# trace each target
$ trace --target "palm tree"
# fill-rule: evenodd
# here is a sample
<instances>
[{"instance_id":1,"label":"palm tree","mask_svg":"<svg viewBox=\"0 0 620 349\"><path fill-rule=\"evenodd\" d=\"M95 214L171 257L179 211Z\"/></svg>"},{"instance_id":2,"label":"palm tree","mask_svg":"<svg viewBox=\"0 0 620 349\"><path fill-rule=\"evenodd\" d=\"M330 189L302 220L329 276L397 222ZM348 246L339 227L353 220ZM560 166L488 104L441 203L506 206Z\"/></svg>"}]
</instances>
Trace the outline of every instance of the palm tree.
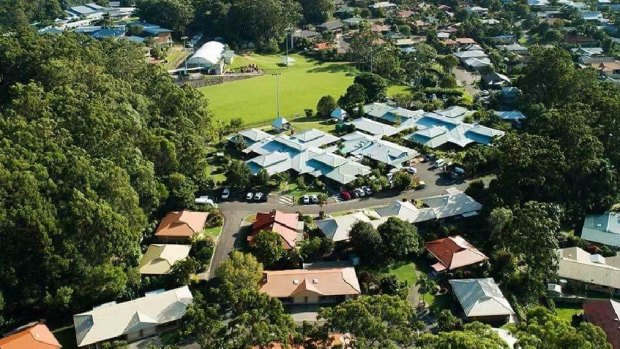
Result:
<instances>
[{"instance_id":1,"label":"palm tree","mask_svg":"<svg viewBox=\"0 0 620 349\"><path fill-rule=\"evenodd\" d=\"M422 303L425 303L424 296L424 294L431 291L435 289L436 285L436 282L428 277L427 275L420 275L416 282L416 286L418 286L419 290L422 295Z\"/></svg>"}]
</instances>

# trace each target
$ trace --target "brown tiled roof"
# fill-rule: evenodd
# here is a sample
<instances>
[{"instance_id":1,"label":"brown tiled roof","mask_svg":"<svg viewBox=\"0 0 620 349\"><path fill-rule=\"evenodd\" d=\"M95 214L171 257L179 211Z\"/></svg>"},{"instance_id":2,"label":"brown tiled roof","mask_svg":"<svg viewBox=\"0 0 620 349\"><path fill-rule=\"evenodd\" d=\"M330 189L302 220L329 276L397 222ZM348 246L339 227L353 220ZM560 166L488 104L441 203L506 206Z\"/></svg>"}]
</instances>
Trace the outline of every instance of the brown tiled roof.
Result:
<instances>
[{"instance_id":1,"label":"brown tiled roof","mask_svg":"<svg viewBox=\"0 0 620 349\"><path fill-rule=\"evenodd\" d=\"M403 18L408 18L415 14L415 11L407 10L402 11L398 12L398 17Z\"/></svg>"},{"instance_id":2,"label":"brown tiled roof","mask_svg":"<svg viewBox=\"0 0 620 349\"><path fill-rule=\"evenodd\" d=\"M199 233L204 229L208 215L206 212L196 212L184 210L185 211L177 211L168 213L161 221L156 231L155 236L160 237L186 237L191 238L194 234Z\"/></svg>"},{"instance_id":3,"label":"brown tiled roof","mask_svg":"<svg viewBox=\"0 0 620 349\"><path fill-rule=\"evenodd\" d=\"M252 231L247 240L251 242L256 235L261 231L265 230L274 232L281 236L283 240L284 247L289 249L295 247L297 238L298 220L298 215L295 213L287 213L275 210L268 213L258 213L252 227Z\"/></svg>"},{"instance_id":4,"label":"brown tiled roof","mask_svg":"<svg viewBox=\"0 0 620 349\"><path fill-rule=\"evenodd\" d=\"M456 236L437 240L426 243L426 249L440 262L432 266L436 271L451 270L482 262L488 259L485 255L461 237L460 236Z\"/></svg>"},{"instance_id":5,"label":"brown tiled roof","mask_svg":"<svg viewBox=\"0 0 620 349\"><path fill-rule=\"evenodd\" d=\"M607 335L608 342L611 343L614 349L620 349L620 323L619 319L620 303L610 300L602 300L598 301L594 301L586 303L583 306L585 316L587 321L602 328Z\"/></svg>"},{"instance_id":6,"label":"brown tiled roof","mask_svg":"<svg viewBox=\"0 0 620 349\"><path fill-rule=\"evenodd\" d=\"M264 271L264 280L259 290L265 293L272 297L279 298L291 297L300 293L309 292L324 296L359 295L361 291L354 267L345 267L343 268L311 269L312 270L303 269L291 270L269 271Z\"/></svg>"},{"instance_id":7,"label":"brown tiled roof","mask_svg":"<svg viewBox=\"0 0 620 349\"><path fill-rule=\"evenodd\" d=\"M61 348L60 344L45 324L39 323L31 326L9 335L6 337L0 339L0 349L56 349Z\"/></svg>"}]
</instances>

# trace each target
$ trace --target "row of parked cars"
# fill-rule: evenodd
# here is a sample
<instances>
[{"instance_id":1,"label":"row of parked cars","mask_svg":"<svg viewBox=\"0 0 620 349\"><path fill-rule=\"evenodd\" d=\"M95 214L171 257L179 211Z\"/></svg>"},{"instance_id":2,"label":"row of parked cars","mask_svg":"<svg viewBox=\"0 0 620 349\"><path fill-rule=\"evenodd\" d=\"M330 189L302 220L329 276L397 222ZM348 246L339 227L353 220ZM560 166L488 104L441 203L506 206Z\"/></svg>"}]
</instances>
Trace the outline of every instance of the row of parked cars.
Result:
<instances>
[{"instance_id":1,"label":"row of parked cars","mask_svg":"<svg viewBox=\"0 0 620 349\"><path fill-rule=\"evenodd\" d=\"M300 200L302 204L318 204L319 202L318 196L316 195L303 195Z\"/></svg>"},{"instance_id":2,"label":"row of parked cars","mask_svg":"<svg viewBox=\"0 0 620 349\"><path fill-rule=\"evenodd\" d=\"M265 193L261 192L248 192L246 195L246 200L249 202L253 202L251 201L258 202L263 202L267 201L268 197L269 196Z\"/></svg>"},{"instance_id":3,"label":"row of parked cars","mask_svg":"<svg viewBox=\"0 0 620 349\"><path fill-rule=\"evenodd\" d=\"M350 191L342 191L340 195L343 200L347 201L353 198L357 198L361 197L370 196L374 193L373 192L371 188L367 186L361 186L363 187L356 188Z\"/></svg>"}]
</instances>

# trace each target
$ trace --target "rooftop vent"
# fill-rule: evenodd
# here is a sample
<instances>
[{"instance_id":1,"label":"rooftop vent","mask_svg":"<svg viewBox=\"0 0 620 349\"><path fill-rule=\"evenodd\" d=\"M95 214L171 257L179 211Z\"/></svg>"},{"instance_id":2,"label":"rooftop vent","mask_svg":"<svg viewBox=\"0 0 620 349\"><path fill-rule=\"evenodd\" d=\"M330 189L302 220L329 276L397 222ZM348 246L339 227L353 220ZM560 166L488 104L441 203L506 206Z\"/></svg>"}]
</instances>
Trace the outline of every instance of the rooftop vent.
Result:
<instances>
[{"instance_id":1,"label":"rooftop vent","mask_svg":"<svg viewBox=\"0 0 620 349\"><path fill-rule=\"evenodd\" d=\"M297 279L294 279L293 282L293 284L297 285L301 282Z\"/></svg>"},{"instance_id":2,"label":"rooftop vent","mask_svg":"<svg viewBox=\"0 0 620 349\"><path fill-rule=\"evenodd\" d=\"M318 284L319 282L320 281L316 278L315 278L312 280L313 284Z\"/></svg>"}]
</instances>

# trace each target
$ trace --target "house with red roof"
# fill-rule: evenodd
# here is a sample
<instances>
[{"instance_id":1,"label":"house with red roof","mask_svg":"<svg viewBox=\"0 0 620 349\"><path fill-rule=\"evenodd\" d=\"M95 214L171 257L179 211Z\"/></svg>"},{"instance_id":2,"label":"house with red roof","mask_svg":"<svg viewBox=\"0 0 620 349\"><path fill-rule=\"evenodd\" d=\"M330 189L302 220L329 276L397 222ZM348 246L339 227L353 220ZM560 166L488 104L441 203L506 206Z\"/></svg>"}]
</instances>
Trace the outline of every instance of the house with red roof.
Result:
<instances>
[{"instance_id":1,"label":"house with red roof","mask_svg":"<svg viewBox=\"0 0 620 349\"><path fill-rule=\"evenodd\" d=\"M0 349L58 349L62 347L46 325L38 322L34 322L21 327L9 333L4 337L0 339Z\"/></svg>"},{"instance_id":2,"label":"house with red roof","mask_svg":"<svg viewBox=\"0 0 620 349\"><path fill-rule=\"evenodd\" d=\"M488 257L481 252L463 238L460 236L454 236L427 242L425 246L427 250L438 262L431 266L436 272L449 271L473 265L478 265L488 260Z\"/></svg>"},{"instance_id":3,"label":"house with red roof","mask_svg":"<svg viewBox=\"0 0 620 349\"><path fill-rule=\"evenodd\" d=\"M206 212L196 212L185 210L181 211L176 211L168 213L161 221L155 233L155 237L166 242L176 241L179 242L187 242L195 235L200 234L205 229L208 213Z\"/></svg>"},{"instance_id":4,"label":"house with red roof","mask_svg":"<svg viewBox=\"0 0 620 349\"><path fill-rule=\"evenodd\" d=\"M298 214L294 213L286 213L278 210L274 210L267 213L257 213L256 218L252 225L252 230L247 239L250 244L259 232L264 231L272 231L276 233L281 237L283 249L291 249L295 247L297 242L303 239L303 234L304 222L298 220Z\"/></svg>"},{"instance_id":5,"label":"house with red roof","mask_svg":"<svg viewBox=\"0 0 620 349\"><path fill-rule=\"evenodd\" d=\"M583 306L585 320L601 328L607 334L607 341L611 344L614 349L620 349L620 332L619 328L620 310L620 303L610 299L608 300L600 300L584 303Z\"/></svg>"}]
</instances>

